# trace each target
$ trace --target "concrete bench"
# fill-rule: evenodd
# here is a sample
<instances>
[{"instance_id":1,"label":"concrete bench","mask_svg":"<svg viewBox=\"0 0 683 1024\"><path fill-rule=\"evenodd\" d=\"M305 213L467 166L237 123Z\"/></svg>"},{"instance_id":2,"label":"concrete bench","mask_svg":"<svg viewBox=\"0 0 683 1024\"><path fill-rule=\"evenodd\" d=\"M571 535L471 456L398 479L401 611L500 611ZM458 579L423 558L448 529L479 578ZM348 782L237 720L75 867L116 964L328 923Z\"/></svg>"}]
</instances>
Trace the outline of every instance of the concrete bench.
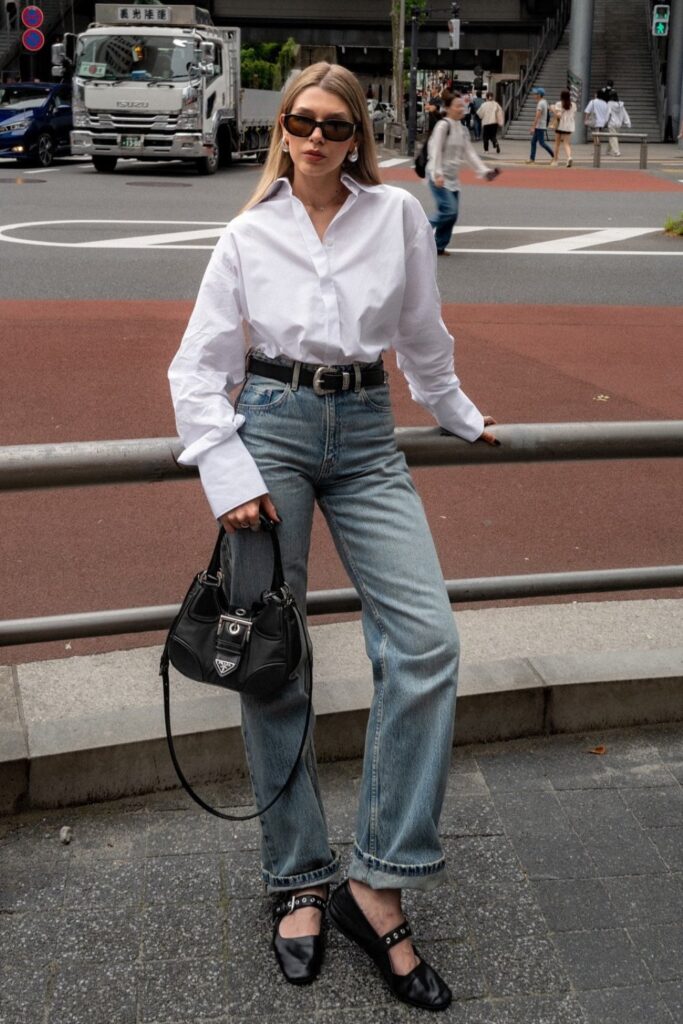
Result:
<instances>
[{"instance_id":1,"label":"concrete bench","mask_svg":"<svg viewBox=\"0 0 683 1024\"><path fill-rule=\"evenodd\" d=\"M647 169L647 143L648 135L644 133L623 133L619 132L617 137L619 141L630 140L638 140L640 143L640 160L639 165L640 169ZM593 138L594 147L593 154L593 166L599 168L601 165L601 141L607 141L612 137L611 133L603 131L593 131Z\"/></svg>"}]
</instances>

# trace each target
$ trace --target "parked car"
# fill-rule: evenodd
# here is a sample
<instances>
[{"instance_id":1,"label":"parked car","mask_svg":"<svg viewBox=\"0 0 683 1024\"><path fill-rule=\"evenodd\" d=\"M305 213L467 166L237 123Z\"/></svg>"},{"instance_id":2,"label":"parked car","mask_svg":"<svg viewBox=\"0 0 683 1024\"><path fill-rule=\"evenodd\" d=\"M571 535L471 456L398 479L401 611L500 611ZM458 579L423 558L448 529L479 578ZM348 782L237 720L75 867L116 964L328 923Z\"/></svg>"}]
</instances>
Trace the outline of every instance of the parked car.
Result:
<instances>
[{"instance_id":1,"label":"parked car","mask_svg":"<svg viewBox=\"0 0 683 1024\"><path fill-rule=\"evenodd\" d=\"M0 158L12 158L23 164L33 164L43 167L50 167L55 156L70 154L70 133L72 126L71 85L50 83L14 83L9 85L0 85Z\"/></svg>"},{"instance_id":2,"label":"parked car","mask_svg":"<svg viewBox=\"0 0 683 1024\"><path fill-rule=\"evenodd\" d=\"M394 109L392 105L384 101L379 101L368 99L368 109L373 126L374 133L377 137L383 134L385 120L395 121L396 117Z\"/></svg>"}]
</instances>

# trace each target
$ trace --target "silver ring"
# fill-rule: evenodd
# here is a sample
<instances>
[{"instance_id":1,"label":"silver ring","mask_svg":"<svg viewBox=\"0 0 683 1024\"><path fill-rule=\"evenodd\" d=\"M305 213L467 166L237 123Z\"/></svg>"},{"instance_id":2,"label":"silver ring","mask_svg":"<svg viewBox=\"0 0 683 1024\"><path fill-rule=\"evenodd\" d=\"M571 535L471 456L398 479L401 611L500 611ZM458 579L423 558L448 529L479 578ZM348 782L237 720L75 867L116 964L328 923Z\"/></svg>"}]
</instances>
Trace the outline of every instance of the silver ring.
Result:
<instances>
[{"instance_id":1,"label":"silver ring","mask_svg":"<svg viewBox=\"0 0 683 1024\"><path fill-rule=\"evenodd\" d=\"M241 529L248 529L250 528L250 524L247 523L243 523L239 525Z\"/></svg>"}]
</instances>

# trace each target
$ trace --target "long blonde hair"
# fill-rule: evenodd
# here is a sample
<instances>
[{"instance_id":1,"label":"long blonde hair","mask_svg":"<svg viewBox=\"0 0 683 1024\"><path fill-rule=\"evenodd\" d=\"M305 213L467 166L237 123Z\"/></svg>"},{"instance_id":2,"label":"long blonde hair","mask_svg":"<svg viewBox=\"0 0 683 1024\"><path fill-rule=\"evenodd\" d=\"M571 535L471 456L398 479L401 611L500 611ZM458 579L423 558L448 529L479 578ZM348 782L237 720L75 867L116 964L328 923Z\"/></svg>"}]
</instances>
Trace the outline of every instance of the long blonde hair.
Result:
<instances>
[{"instance_id":1,"label":"long blonde hair","mask_svg":"<svg viewBox=\"0 0 683 1024\"><path fill-rule=\"evenodd\" d=\"M292 180L294 166L289 154L282 149L283 134L280 119L281 115L290 113L298 96L309 87L316 86L336 95L343 100L350 109L354 121L361 126L356 131L358 159L354 164L347 161L342 165L345 172L362 183L376 185L381 183L373 131L368 112L366 100L359 82L353 74L341 65L320 62L307 67L286 87L278 114L273 127L269 151L260 180L253 194L242 209L247 210L260 202L274 181L283 176Z\"/></svg>"}]
</instances>

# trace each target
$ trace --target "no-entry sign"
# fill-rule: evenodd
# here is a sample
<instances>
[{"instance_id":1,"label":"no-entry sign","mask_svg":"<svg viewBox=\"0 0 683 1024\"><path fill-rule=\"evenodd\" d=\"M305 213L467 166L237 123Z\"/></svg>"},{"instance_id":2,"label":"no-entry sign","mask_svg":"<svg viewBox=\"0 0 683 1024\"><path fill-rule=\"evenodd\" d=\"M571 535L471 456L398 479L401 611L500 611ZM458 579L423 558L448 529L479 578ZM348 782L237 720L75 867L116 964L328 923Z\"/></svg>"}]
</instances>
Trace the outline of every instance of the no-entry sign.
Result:
<instances>
[{"instance_id":1,"label":"no-entry sign","mask_svg":"<svg viewBox=\"0 0 683 1024\"><path fill-rule=\"evenodd\" d=\"M29 5L22 10L21 15L21 23L28 29L37 29L42 26L44 19L43 11L40 7L33 5Z\"/></svg>"},{"instance_id":2,"label":"no-entry sign","mask_svg":"<svg viewBox=\"0 0 683 1024\"><path fill-rule=\"evenodd\" d=\"M22 42L25 49L31 52L35 52L39 50L44 46L45 38L42 32L38 29L31 28L25 30L22 36Z\"/></svg>"}]
</instances>

